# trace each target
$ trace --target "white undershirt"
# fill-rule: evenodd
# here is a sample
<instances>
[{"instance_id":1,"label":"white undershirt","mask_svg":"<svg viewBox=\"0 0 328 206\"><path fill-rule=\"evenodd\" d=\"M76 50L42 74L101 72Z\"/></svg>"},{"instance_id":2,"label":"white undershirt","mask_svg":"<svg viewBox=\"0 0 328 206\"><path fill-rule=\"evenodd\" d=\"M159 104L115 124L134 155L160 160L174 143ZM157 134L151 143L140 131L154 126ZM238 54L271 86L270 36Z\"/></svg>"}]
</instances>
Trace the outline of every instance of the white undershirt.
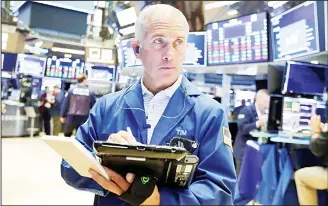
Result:
<instances>
[{"instance_id":1,"label":"white undershirt","mask_svg":"<svg viewBox=\"0 0 328 206\"><path fill-rule=\"evenodd\" d=\"M177 80L173 85L166 89L161 91L154 96L145 86L143 83L143 77L141 80L142 93L143 95L144 106L146 114L146 120L147 124L151 125L151 127L147 129L147 144L149 144L151 140L154 130L156 126L164 112L168 104L170 99L173 95L179 86L181 85L182 75L180 75L180 76Z\"/></svg>"}]
</instances>

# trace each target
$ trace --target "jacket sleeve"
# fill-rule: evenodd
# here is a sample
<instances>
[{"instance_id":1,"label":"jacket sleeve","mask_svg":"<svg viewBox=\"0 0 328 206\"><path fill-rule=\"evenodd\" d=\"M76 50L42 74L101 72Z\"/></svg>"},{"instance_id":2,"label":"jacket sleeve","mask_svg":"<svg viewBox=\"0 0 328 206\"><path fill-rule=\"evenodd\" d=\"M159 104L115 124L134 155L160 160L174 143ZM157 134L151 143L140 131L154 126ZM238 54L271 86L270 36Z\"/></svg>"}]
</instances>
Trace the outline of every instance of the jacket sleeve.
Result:
<instances>
[{"instance_id":1,"label":"jacket sleeve","mask_svg":"<svg viewBox=\"0 0 328 206\"><path fill-rule=\"evenodd\" d=\"M323 156L328 153L328 132L322 132L319 137L316 138L311 140L310 144L310 148L313 154L319 157Z\"/></svg>"},{"instance_id":2,"label":"jacket sleeve","mask_svg":"<svg viewBox=\"0 0 328 206\"><path fill-rule=\"evenodd\" d=\"M249 132L253 130L257 129L256 124L256 122L252 122L251 116L249 115L255 115L253 114L249 114L247 108L243 108L240 112L237 119L238 129L238 133L239 131L241 135L246 136L244 135L249 135Z\"/></svg>"},{"instance_id":3,"label":"jacket sleeve","mask_svg":"<svg viewBox=\"0 0 328 206\"><path fill-rule=\"evenodd\" d=\"M234 167L232 153L232 149L223 142L223 127L228 129L228 125L226 117L222 109L221 112L212 111L202 126L201 134L198 153L199 163L196 170L191 184L188 189L173 189L166 187L159 187L161 205L232 205L235 193L236 181L236 173Z\"/></svg>"},{"instance_id":4,"label":"jacket sleeve","mask_svg":"<svg viewBox=\"0 0 328 206\"><path fill-rule=\"evenodd\" d=\"M72 94L72 92L70 89L66 97L64 97L64 100L62 106L61 105L60 117L66 117L67 115L67 114L69 107L70 98Z\"/></svg>"},{"instance_id":5,"label":"jacket sleeve","mask_svg":"<svg viewBox=\"0 0 328 206\"><path fill-rule=\"evenodd\" d=\"M96 102L96 97L94 92L92 90L90 93L90 108L92 108Z\"/></svg>"},{"instance_id":6,"label":"jacket sleeve","mask_svg":"<svg viewBox=\"0 0 328 206\"><path fill-rule=\"evenodd\" d=\"M64 92L61 92L57 94L55 98L55 101L53 105L55 108L62 108L60 107L65 97L63 93Z\"/></svg>"},{"instance_id":7,"label":"jacket sleeve","mask_svg":"<svg viewBox=\"0 0 328 206\"><path fill-rule=\"evenodd\" d=\"M101 102L98 102L95 106L91 111L88 119L84 124L80 126L77 132L76 139L87 149L95 156L92 145L94 141L98 139L97 130L97 123L102 122L102 118L101 105L100 107ZM61 167L61 175L67 184L75 188L80 190L89 191L102 196L106 196L108 193L108 191L104 189L97 183L91 178L85 177L80 176L65 160L62 160Z\"/></svg>"}]
</instances>

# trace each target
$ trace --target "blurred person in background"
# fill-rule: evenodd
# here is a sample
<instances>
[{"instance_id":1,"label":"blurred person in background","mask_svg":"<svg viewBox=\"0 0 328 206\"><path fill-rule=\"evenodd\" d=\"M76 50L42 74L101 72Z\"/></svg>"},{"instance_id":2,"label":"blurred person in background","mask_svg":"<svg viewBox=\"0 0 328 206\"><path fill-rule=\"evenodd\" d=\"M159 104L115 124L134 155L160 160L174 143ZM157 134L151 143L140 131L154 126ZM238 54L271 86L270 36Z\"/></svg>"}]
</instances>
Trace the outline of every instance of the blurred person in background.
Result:
<instances>
[{"instance_id":1,"label":"blurred person in background","mask_svg":"<svg viewBox=\"0 0 328 206\"><path fill-rule=\"evenodd\" d=\"M249 132L256 129L260 130L265 127L268 117L265 113L268 108L269 108L270 98L268 91L263 88L256 93L255 98L255 102L252 104L243 108L239 113L237 118L238 130L233 148L233 155L235 159L236 165L236 171L238 176L242 165L242 161L244 149L247 141L253 139Z\"/></svg>"},{"instance_id":2,"label":"blurred person in background","mask_svg":"<svg viewBox=\"0 0 328 206\"><path fill-rule=\"evenodd\" d=\"M318 115L313 115L309 123L312 133L311 137L311 141L309 147L311 151L315 156L323 158L322 166L305 167L300 169L295 172L294 177L296 185L299 203L301 205L318 205L318 199L317 190L328 190L328 122L324 126L321 122L321 117Z\"/></svg>"},{"instance_id":3,"label":"blurred person in background","mask_svg":"<svg viewBox=\"0 0 328 206\"><path fill-rule=\"evenodd\" d=\"M246 100L244 99L242 99L241 104L242 105L237 107L233 110L232 115L232 119L235 120L236 120L240 112L246 105Z\"/></svg>"},{"instance_id":4,"label":"blurred person in background","mask_svg":"<svg viewBox=\"0 0 328 206\"><path fill-rule=\"evenodd\" d=\"M52 95L48 86L45 87L45 92L40 96L40 100L41 104L40 109L40 113L41 121L43 121L43 125L44 131L46 135L50 135L51 133L51 124L50 126L51 116L50 111L52 99Z\"/></svg>"},{"instance_id":5,"label":"blurred person in background","mask_svg":"<svg viewBox=\"0 0 328 206\"><path fill-rule=\"evenodd\" d=\"M52 106L51 104L50 112L52 119L53 131L53 135L58 136L58 134L62 132L62 124L60 120L60 115L61 107L65 97L65 95L64 93L58 85L56 85L55 87L54 85L53 94L54 98L51 102Z\"/></svg>"},{"instance_id":6,"label":"blurred person in background","mask_svg":"<svg viewBox=\"0 0 328 206\"><path fill-rule=\"evenodd\" d=\"M96 102L96 97L93 91L90 90L87 84L87 76L84 74L82 74L77 77L77 84L72 88L70 88L65 98L61 108L60 121L65 124L64 129L64 134L66 137L70 137L75 129L77 130L87 119L90 111L93 106Z\"/></svg>"}]
</instances>

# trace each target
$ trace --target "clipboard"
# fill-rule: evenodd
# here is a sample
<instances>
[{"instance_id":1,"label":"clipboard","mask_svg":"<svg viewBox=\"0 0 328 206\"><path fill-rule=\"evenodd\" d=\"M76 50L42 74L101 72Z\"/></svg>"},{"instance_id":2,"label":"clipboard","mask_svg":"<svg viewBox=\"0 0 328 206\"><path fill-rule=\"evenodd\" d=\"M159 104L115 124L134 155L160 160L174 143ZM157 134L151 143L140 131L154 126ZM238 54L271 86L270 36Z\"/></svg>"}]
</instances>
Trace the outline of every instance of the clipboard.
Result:
<instances>
[{"instance_id":1,"label":"clipboard","mask_svg":"<svg viewBox=\"0 0 328 206\"><path fill-rule=\"evenodd\" d=\"M40 138L56 152L70 165L76 170L76 172L85 177L92 178L88 171L89 169L93 169L104 177L109 180L109 178L107 174L97 158L93 156L91 152L86 149L81 143L74 138L58 136L45 136Z\"/></svg>"}]
</instances>

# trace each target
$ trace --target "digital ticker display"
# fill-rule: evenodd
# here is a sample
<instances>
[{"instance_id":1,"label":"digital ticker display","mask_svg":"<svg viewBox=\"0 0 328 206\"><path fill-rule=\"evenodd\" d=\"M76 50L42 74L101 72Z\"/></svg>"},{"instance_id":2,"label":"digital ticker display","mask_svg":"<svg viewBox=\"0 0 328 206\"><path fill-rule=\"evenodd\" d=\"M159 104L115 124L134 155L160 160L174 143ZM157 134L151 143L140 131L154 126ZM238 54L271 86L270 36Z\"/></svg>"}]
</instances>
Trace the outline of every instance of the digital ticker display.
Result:
<instances>
[{"instance_id":1,"label":"digital ticker display","mask_svg":"<svg viewBox=\"0 0 328 206\"><path fill-rule=\"evenodd\" d=\"M269 55L268 51L267 12L259 13L223 21L211 23L207 25L207 56L208 66L211 66L223 64L249 63L258 62L263 62L268 61Z\"/></svg>"},{"instance_id":2,"label":"digital ticker display","mask_svg":"<svg viewBox=\"0 0 328 206\"><path fill-rule=\"evenodd\" d=\"M271 20L272 26L273 56L273 60L277 61L278 60L290 59L296 57L303 56L314 53L319 52L318 22L317 17L317 3L314 1L308 1L290 9L283 13L272 18Z\"/></svg>"},{"instance_id":3,"label":"digital ticker display","mask_svg":"<svg viewBox=\"0 0 328 206\"><path fill-rule=\"evenodd\" d=\"M62 58L54 56L50 56L47 60L47 63L45 75L47 77L51 77L69 79L76 79L77 76L84 73L84 61L79 59L66 58Z\"/></svg>"},{"instance_id":4,"label":"digital ticker display","mask_svg":"<svg viewBox=\"0 0 328 206\"><path fill-rule=\"evenodd\" d=\"M188 46L186 52L184 63L183 62L184 67L206 66L206 32L190 32L188 36ZM125 40L121 40L121 46L120 50L121 50L120 63L122 68L133 67L137 68L141 68L142 66L141 60L136 58L131 44L132 39L127 39Z\"/></svg>"}]
</instances>

